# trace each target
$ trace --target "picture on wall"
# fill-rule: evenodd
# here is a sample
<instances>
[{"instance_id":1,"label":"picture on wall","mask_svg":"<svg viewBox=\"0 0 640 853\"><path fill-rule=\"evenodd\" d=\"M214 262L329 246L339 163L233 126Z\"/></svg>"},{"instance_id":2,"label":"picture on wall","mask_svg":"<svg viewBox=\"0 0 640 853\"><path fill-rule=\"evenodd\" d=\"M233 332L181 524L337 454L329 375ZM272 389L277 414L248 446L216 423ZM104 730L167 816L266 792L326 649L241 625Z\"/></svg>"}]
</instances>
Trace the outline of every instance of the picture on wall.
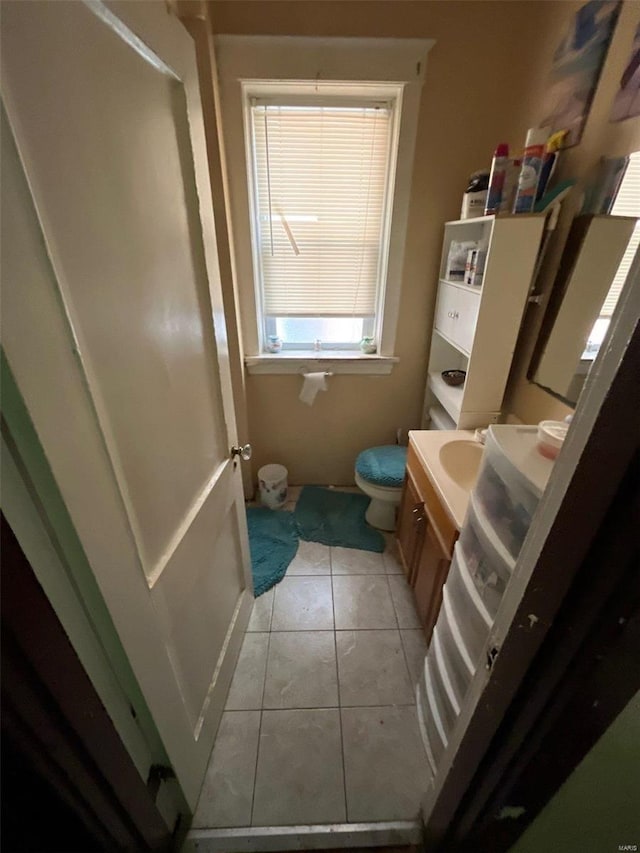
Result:
<instances>
[{"instance_id":1,"label":"picture on wall","mask_svg":"<svg viewBox=\"0 0 640 853\"><path fill-rule=\"evenodd\" d=\"M553 130L567 129L569 132L563 147L570 147L579 143L621 6L620 0L589 0L575 14L554 56L549 82L545 113L541 126L551 126Z\"/></svg>"},{"instance_id":2,"label":"picture on wall","mask_svg":"<svg viewBox=\"0 0 640 853\"><path fill-rule=\"evenodd\" d=\"M611 116L611 121L620 121L631 117L640 116L640 23L636 30L630 57L621 77L619 90L614 100Z\"/></svg>"}]
</instances>

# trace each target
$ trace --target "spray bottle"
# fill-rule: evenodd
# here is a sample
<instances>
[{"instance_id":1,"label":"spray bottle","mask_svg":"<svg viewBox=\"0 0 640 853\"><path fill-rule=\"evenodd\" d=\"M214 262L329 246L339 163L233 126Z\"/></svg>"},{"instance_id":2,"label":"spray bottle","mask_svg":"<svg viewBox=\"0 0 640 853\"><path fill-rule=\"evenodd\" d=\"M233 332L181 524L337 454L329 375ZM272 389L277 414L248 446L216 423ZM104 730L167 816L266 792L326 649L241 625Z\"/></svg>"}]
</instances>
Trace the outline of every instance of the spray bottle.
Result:
<instances>
[{"instance_id":1,"label":"spray bottle","mask_svg":"<svg viewBox=\"0 0 640 853\"><path fill-rule=\"evenodd\" d=\"M528 130L518 183L518 187L514 204L514 213L530 213L533 209L535 203L538 185L540 179L545 151L545 146L551 130L548 126L544 128L532 128Z\"/></svg>"},{"instance_id":2,"label":"spray bottle","mask_svg":"<svg viewBox=\"0 0 640 853\"><path fill-rule=\"evenodd\" d=\"M516 194L519 176L523 160L514 158L509 158L509 163L506 174L499 211L501 213L512 213Z\"/></svg>"},{"instance_id":3,"label":"spray bottle","mask_svg":"<svg viewBox=\"0 0 640 853\"><path fill-rule=\"evenodd\" d=\"M536 196L536 202L542 198L552 176L557 162L559 152L563 145L565 140L569 133L569 130L561 130L551 135L547 141L546 146L546 153L544 159Z\"/></svg>"}]
</instances>

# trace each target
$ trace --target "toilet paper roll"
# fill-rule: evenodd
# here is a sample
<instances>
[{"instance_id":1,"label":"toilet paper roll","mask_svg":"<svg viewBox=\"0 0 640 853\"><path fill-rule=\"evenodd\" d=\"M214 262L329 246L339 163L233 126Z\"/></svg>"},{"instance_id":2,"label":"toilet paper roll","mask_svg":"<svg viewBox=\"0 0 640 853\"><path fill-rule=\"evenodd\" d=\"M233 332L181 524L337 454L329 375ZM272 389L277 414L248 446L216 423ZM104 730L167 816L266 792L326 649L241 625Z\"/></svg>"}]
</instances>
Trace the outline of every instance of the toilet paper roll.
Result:
<instances>
[{"instance_id":1,"label":"toilet paper roll","mask_svg":"<svg viewBox=\"0 0 640 853\"><path fill-rule=\"evenodd\" d=\"M315 372L313 373L303 373L303 383L299 398L303 402L310 406L314 403L318 391L327 391L326 376L325 372Z\"/></svg>"}]
</instances>

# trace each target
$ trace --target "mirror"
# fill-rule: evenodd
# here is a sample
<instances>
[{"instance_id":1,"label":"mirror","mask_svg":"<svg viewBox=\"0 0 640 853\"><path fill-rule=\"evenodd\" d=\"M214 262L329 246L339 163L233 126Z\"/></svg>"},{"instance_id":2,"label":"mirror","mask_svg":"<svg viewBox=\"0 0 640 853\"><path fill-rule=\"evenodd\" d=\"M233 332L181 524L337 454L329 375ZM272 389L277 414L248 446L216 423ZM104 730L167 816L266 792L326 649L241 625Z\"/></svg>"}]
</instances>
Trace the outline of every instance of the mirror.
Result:
<instances>
[{"instance_id":1,"label":"mirror","mask_svg":"<svg viewBox=\"0 0 640 853\"><path fill-rule=\"evenodd\" d=\"M570 405L575 406L587 375L603 340L633 259L640 242L640 153L631 156L614 200L609 206L611 215L582 215L575 218L571 227L532 361L529 377L538 385Z\"/></svg>"}]
</instances>

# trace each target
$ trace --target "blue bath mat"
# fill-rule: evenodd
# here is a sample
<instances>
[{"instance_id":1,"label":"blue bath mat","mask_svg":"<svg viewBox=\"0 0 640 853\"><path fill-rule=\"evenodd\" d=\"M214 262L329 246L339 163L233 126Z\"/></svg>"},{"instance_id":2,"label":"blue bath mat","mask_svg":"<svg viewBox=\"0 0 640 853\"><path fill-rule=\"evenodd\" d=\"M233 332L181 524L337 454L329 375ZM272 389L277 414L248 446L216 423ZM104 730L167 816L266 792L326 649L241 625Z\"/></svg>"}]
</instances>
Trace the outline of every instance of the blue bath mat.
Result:
<instances>
[{"instance_id":1,"label":"blue bath mat","mask_svg":"<svg viewBox=\"0 0 640 853\"><path fill-rule=\"evenodd\" d=\"M314 486L305 486L297 502L294 514L301 539L320 543L331 546L339 546L382 553L385 548L385 540L381 533L367 524L365 515L370 499L362 494L341 492Z\"/></svg>"},{"instance_id":2,"label":"blue bath mat","mask_svg":"<svg viewBox=\"0 0 640 853\"><path fill-rule=\"evenodd\" d=\"M265 507L249 507L247 511L247 516L254 588L254 593L256 597L267 591L284 577L287 568L297 552L299 541L293 513L286 511L275 511Z\"/></svg>"}]
</instances>

